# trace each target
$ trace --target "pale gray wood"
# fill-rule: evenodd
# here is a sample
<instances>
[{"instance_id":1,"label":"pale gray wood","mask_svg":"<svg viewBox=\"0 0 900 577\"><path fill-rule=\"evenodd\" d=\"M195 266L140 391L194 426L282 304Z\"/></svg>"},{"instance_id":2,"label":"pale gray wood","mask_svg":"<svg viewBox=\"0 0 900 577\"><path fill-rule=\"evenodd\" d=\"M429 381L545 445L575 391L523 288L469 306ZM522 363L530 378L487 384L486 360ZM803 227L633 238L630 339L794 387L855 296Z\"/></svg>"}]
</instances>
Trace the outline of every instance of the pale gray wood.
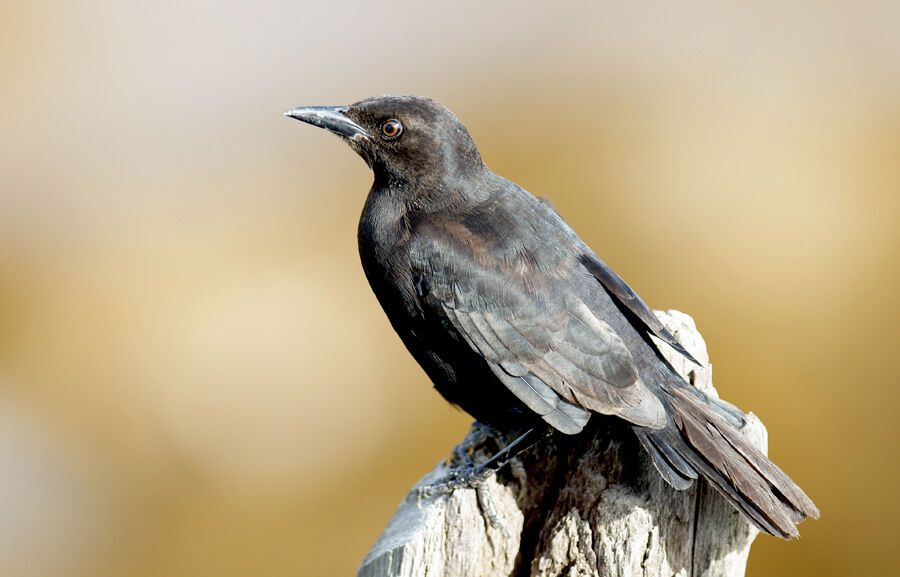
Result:
<instances>
[{"instance_id":1,"label":"pale gray wood","mask_svg":"<svg viewBox=\"0 0 900 577\"><path fill-rule=\"evenodd\" d=\"M486 483L502 527L492 526L486 519L475 490L461 489L449 494L420 499L415 487L436 482L445 476L451 465L440 463L411 490L360 567L357 577L485 577L502 576L567 577L660 576L743 577L750 545L758 532L703 481L682 492L667 486L628 429L608 419L596 434L554 439L533 448ZM656 312L661 321L705 367L691 364L663 343L659 345L673 366L703 391L715 395L706 347L691 318L677 311ZM464 441L454 451L452 466L459 466L462 454L468 452L477 462L487 458L507 442L476 423ZM751 413L742 432L765 452L767 448L766 429Z\"/></svg>"}]
</instances>

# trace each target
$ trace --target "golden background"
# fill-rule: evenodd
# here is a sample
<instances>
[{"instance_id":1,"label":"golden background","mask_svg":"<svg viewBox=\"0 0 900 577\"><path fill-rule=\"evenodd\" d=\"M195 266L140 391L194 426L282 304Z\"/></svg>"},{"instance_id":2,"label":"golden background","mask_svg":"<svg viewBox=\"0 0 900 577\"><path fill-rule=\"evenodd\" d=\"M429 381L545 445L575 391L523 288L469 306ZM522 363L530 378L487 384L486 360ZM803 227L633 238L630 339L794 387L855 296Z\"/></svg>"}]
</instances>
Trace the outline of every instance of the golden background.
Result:
<instances>
[{"instance_id":1,"label":"golden background","mask_svg":"<svg viewBox=\"0 0 900 577\"><path fill-rule=\"evenodd\" d=\"M460 2L445 6L395 2L173 1L7 2L0 13L0 576L351 575L407 490L463 436L470 420L440 400L393 334L362 276L356 251L356 223L371 177L362 161L332 136L281 116L290 106L347 103L379 93L417 93L440 99L465 121L493 170L549 198L585 240L653 306L691 313L708 343L720 394L762 418L770 431L770 453L819 504L823 519L804 523L796 543L760 537L752 550L748 575L898 575L897 388L900 252L900 8L897 2L788 3L600 3Z\"/></svg>"}]
</instances>

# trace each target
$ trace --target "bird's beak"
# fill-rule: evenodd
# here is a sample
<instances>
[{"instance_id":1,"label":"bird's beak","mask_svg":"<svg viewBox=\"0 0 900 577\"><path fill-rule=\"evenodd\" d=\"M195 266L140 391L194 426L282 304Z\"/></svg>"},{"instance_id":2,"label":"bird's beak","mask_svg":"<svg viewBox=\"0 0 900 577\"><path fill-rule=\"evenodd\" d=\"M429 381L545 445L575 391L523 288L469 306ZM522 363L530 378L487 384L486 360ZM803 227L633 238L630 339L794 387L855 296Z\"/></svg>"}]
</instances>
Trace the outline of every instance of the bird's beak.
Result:
<instances>
[{"instance_id":1,"label":"bird's beak","mask_svg":"<svg viewBox=\"0 0 900 577\"><path fill-rule=\"evenodd\" d=\"M313 106L311 107L299 107L287 111L284 115L323 128L352 140L363 137L370 138L370 134L363 128L344 114L349 107L329 106Z\"/></svg>"}]
</instances>

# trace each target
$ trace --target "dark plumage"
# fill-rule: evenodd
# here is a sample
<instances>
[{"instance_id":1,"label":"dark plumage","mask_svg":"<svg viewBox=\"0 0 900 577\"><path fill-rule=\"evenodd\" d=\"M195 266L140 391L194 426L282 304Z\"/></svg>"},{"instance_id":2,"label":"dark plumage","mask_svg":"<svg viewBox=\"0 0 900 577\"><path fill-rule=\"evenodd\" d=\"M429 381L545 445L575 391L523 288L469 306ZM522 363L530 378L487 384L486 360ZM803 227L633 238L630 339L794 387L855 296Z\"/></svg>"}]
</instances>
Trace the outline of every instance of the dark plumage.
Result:
<instances>
[{"instance_id":1,"label":"dark plumage","mask_svg":"<svg viewBox=\"0 0 900 577\"><path fill-rule=\"evenodd\" d=\"M741 436L737 429L744 415L727 405L710 399L680 378L659 353L649 336L655 335L695 362L640 298L604 264L553 209L513 183L488 170L466 128L447 108L430 99L407 96L384 96L364 100L351 106L298 108L286 114L337 133L368 163L375 176L359 225L359 250L367 279L398 335L444 397L481 421L498 428L532 427L543 421L564 434L579 434L594 412L616 416L628 421L665 481L682 490L701 475L762 531L782 537L797 536L796 523L808 516L819 517L815 505L792 480Z\"/></svg>"}]
</instances>

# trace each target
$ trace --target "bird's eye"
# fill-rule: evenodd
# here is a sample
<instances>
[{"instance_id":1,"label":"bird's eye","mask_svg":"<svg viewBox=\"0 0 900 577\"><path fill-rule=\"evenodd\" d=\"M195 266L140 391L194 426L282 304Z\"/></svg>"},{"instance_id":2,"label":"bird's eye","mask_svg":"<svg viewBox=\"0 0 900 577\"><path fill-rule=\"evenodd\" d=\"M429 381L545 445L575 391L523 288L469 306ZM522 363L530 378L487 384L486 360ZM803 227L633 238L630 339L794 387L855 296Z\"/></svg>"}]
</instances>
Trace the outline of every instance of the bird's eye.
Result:
<instances>
[{"instance_id":1,"label":"bird's eye","mask_svg":"<svg viewBox=\"0 0 900 577\"><path fill-rule=\"evenodd\" d=\"M381 131L383 135L386 139L392 139L398 137L401 133L403 129L402 125L399 121L395 119L391 119L386 121L382 124Z\"/></svg>"}]
</instances>

